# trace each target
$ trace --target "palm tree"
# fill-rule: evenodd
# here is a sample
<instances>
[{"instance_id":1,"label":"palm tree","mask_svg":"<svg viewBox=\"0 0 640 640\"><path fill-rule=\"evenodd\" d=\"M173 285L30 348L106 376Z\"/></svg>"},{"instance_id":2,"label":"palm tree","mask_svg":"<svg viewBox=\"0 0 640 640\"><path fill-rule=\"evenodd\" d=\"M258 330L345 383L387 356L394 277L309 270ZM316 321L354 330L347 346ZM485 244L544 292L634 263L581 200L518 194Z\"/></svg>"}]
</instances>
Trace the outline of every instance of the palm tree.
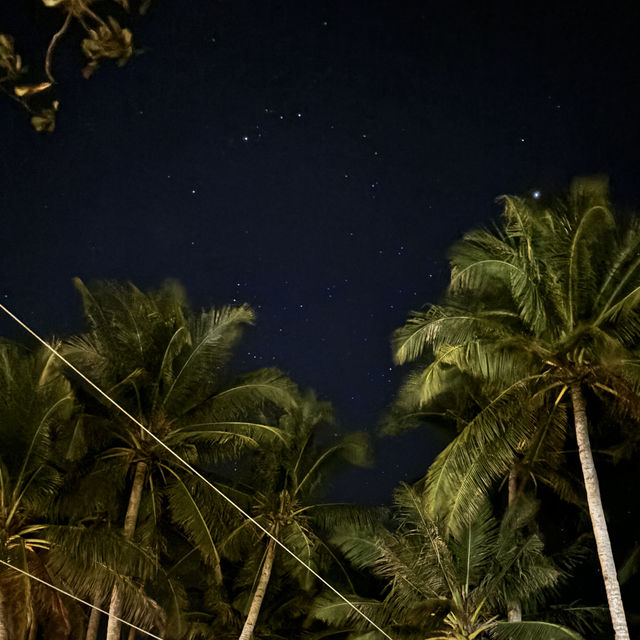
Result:
<instances>
[{"instance_id":1,"label":"palm tree","mask_svg":"<svg viewBox=\"0 0 640 640\"><path fill-rule=\"evenodd\" d=\"M448 348L444 348L431 362L425 361L424 369L418 368L409 375L400 388L390 410L384 418L381 427L381 435L392 435L420 425L438 423L456 427L453 437L490 405L498 391L495 386L450 365L443 371L438 369L446 366L444 362ZM556 493L561 499L582 508L586 505L578 480L566 468L563 452L567 447L567 416L563 406L553 407L544 404L536 407L528 407L529 415L521 409L522 416L536 427L529 439L514 444L511 462L501 485L506 487L507 505L511 505L523 494L543 483ZM441 525L447 530L455 530L465 526L475 509L465 498L464 492L459 491L458 478L448 476L440 479L438 492L430 492L432 512L441 516ZM472 474L476 466L491 462L492 446L486 445L483 456L475 452L475 462L467 471ZM508 620L514 622L521 621L521 606L513 600L508 611ZM437 384L429 385L425 378L433 380L435 374L443 379Z\"/></svg>"},{"instance_id":2,"label":"palm tree","mask_svg":"<svg viewBox=\"0 0 640 640\"><path fill-rule=\"evenodd\" d=\"M50 638L67 638L71 629L67 608L57 593L8 568L7 563L37 576L47 582L58 582L48 566L46 552L52 546L46 532L51 523L47 516L62 479L61 468L56 464L67 436L69 421L75 409L75 400L69 384L55 367L50 354L43 349L33 353L3 341L0 345L0 558L4 562L0 569L0 640L30 638L35 636L38 626L44 624Z\"/></svg>"},{"instance_id":3,"label":"palm tree","mask_svg":"<svg viewBox=\"0 0 640 640\"><path fill-rule=\"evenodd\" d=\"M307 392L299 400L298 405L282 416L279 423L284 439L256 452L246 474L246 482L224 488L270 533L314 570L322 566L336 566L338 562L334 552L325 540L336 524L370 520L369 510L348 504L326 504L319 501L327 476L336 466L346 463L365 465L369 459L367 441L363 434L355 433L340 436L335 430L333 412L329 403L318 401L312 392ZM278 582L291 589L292 580L298 583L295 588L308 592L315 585L312 573L279 549L274 540L255 528L249 521L239 521L235 517L227 519L231 526L220 545L221 551L234 561L243 561L243 567L235 585L239 592L234 602L246 615L238 640L251 640L268 590L277 573ZM214 520L216 511L212 506L211 513Z\"/></svg>"},{"instance_id":4,"label":"palm tree","mask_svg":"<svg viewBox=\"0 0 640 640\"><path fill-rule=\"evenodd\" d=\"M459 514L475 512L478 499L496 479L507 473L524 443L544 442L546 428L536 422L537 410L546 406L549 424L563 429L566 402L571 408L588 504L616 639L621 640L629 637L588 434L585 390L590 389L596 396L614 398L616 407L636 413L639 364L633 352L640 336L640 228L636 220L624 226L616 222L606 196L606 184L596 179L574 182L569 197L548 207L522 198L504 198L503 224L493 231L475 231L467 234L451 253L452 276L446 303L412 315L405 326L394 334L395 360L400 363L418 359L430 348L436 359L418 375L425 400L444 383L450 369L456 369L478 378L494 390L492 399L466 426L460 435L440 454L428 473L427 490L431 496L449 494Z\"/></svg>"},{"instance_id":5,"label":"palm tree","mask_svg":"<svg viewBox=\"0 0 640 640\"><path fill-rule=\"evenodd\" d=\"M553 588L562 577L562 573L543 552L543 543L535 533L523 533L534 517L537 506L533 500L522 497L508 509L500 524L493 518L488 503L484 502L474 520L455 534L446 531L437 520L432 519L421 488L402 485L394 496L396 526L393 532L381 528L341 534L343 551L360 567L369 567L374 574L385 581L387 594L383 602L365 601L361 605L397 638L404 640L430 638L434 640L486 638L552 639L578 640L581 635L553 621L541 619L540 613ZM360 634L356 630L360 622L334 597L323 597L316 602L312 615L338 628L352 628L350 639L378 638L376 634ZM513 598L523 602L527 620L510 622L499 619Z\"/></svg>"},{"instance_id":6,"label":"palm tree","mask_svg":"<svg viewBox=\"0 0 640 640\"><path fill-rule=\"evenodd\" d=\"M197 314L188 311L182 289L176 283L167 283L158 291L145 294L130 284L97 283L89 288L77 278L74 283L81 293L88 331L65 342L64 352L69 361L109 394L168 446L189 462L207 463L235 455L244 447L256 446L263 437L278 437L278 430L261 421L265 404L291 407L293 385L277 370L265 368L233 380L228 373L228 361L245 325L253 323L254 315L249 306L224 307ZM119 464L128 475L129 486L123 533L125 540L133 540L140 513L153 520L157 517L163 489L169 481L185 488L185 469L143 430L108 407L109 427L119 442L102 453L102 457ZM111 592L107 640L119 638L119 624L115 618L121 613L121 593L116 584ZM190 510L192 517L184 522L202 530L203 515L187 491L182 491L183 508ZM205 558L218 582L222 581L218 551L213 540L209 539ZM155 535L153 526L148 535Z\"/></svg>"},{"instance_id":7,"label":"palm tree","mask_svg":"<svg viewBox=\"0 0 640 640\"><path fill-rule=\"evenodd\" d=\"M157 550L149 541L149 535L137 535L133 540L124 540L117 527L126 477L125 470L108 459L92 460L88 455L82 460L65 464L65 477L53 507L54 523L47 528L47 537L51 540L52 548L48 555L48 566L68 591L103 608L108 605L108 596L116 586L122 600L122 616L137 626L148 629L160 629L164 627L165 613L157 600L146 593L144 584L165 585L169 577L158 562ZM96 640L100 621L98 609L91 609L85 636L86 640Z\"/></svg>"},{"instance_id":8,"label":"palm tree","mask_svg":"<svg viewBox=\"0 0 640 640\"><path fill-rule=\"evenodd\" d=\"M468 423L490 406L501 389L490 381L462 370L446 357L453 349L449 346L439 349L432 359L422 358L419 365L407 377L401 386L389 410L383 418L380 431L385 437L428 424L435 424L446 428L450 439L464 430ZM582 507L585 503L577 482L565 468L563 451L566 447L567 433L567 416L564 405L558 407L543 405L519 409L521 416L536 427L530 439L519 441L510 453L512 457L503 482L507 490L507 504L513 503L522 492L526 491L529 480L544 483L562 499ZM454 528L464 519L468 503L452 504L445 492L435 497L434 510L444 517L445 526ZM492 455L491 448L487 447L486 456Z\"/></svg>"}]
</instances>

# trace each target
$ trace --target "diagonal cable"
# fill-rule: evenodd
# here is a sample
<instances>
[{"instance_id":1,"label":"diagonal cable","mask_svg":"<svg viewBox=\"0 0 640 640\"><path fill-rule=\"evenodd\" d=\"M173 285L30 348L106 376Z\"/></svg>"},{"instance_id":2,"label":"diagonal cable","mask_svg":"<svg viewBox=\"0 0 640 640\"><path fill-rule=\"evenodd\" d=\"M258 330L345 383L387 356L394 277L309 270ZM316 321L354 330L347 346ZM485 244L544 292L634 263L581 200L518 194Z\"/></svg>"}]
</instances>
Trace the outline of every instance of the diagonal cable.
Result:
<instances>
[{"instance_id":1,"label":"diagonal cable","mask_svg":"<svg viewBox=\"0 0 640 640\"><path fill-rule=\"evenodd\" d=\"M179 455L106 393L21 320L4 306L0 303L0 309L3 311L70 368L110 403L118 409L184 466L201 480L222 498L278 545L282 549L304 567L331 591L385 637L389 640L394 640L385 631L318 573L306 563L249 514L207 479L196 469Z\"/></svg>"},{"instance_id":2,"label":"diagonal cable","mask_svg":"<svg viewBox=\"0 0 640 640\"><path fill-rule=\"evenodd\" d=\"M149 631L142 628L117 616L115 616L97 606L74 595L65 590L50 583L36 576L1 559L0 564L1 564L38 582L76 601L100 612L108 616L111 616L120 622L134 629L143 633L147 636L156 640L166 640L159 636L155 635Z\"/></svg>"}]
</instances>

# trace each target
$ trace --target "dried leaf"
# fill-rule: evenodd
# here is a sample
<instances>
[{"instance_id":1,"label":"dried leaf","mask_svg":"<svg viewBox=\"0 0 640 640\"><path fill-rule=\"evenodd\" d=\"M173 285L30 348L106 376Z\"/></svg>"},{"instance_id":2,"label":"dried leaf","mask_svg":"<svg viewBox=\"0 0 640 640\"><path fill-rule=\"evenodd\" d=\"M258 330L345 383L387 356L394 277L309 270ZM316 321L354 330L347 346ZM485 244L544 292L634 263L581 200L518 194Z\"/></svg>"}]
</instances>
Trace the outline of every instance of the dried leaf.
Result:
<instances>
[{"instance_id":1,"label":"dried leaf","mask_svg":"<svg viewBox=\"0 0 640 640\"><path fill-rule=\"evenodd\" d=\"M8 56L13 55L14 51L14 41L13 37L7 34L0 33L0 56Z\"/></svg>"},{"instance_id":2,"label":"dried leaf","mask_svg":"<svg viewBox=\"0 0 640 640\"><path fill-rule=\"evenodd\" d=\"M5 69L8 73L7 77L14 79L22 73L22 64L21 57L15 54L14 47L14 40L9 34L0 34L0 69Z\"/></svg>"},{"instance_id":3,"label":"dried leaf","mask_svg":"<svg viewBox=\"0 0 640 640\"><path fill-rule=\"evenodd\" d=\"M120 67L133 55L132 34L128 28L122 28L114 18L109 16L109 26L101 25L97 30L92 30L88 32L89 37L82 40L82 51L91 63L83 71L83 76L88 77L97 67L97 62L103 58L115 59Z\"/></svg>"},{"instance_id":4,"label":"dried leaf","mask_svg":"<svg viewBox=\"0 0 640 640\"><path fill-rule=\"evenodd\" d=\"M95 61L90 61L82 70L82 75L85 79L89 79L90 77L99 66L99 64Z\"/></svg>"},{"instance_id":5,"label":"dried leaf","mask_svg":"<svg viewBox=\"0 0 640 640\"><path fill-rule=\"evenodd\" d=\"M19 98L23 98L26 96L31 96L35 93L40 93L41 91L45 91L51 86L51 82L41 82L38 84L25 84L17 85L13 87L13 91Z\"/></svg>"},{"instance_id":6,"label":"dried leaf","mask_svg":"<svg viewBox=\"0 0 640 640\"><path fill-rule=\"evenodd\" d=\"M54 131L56 122L56 115L59 105L59 101L53 101L51 108L43 109L39 114L32 117L31 119L31 123L35 130L39 132L45 132L50 133Z\"/></svg>"},{"instance_id":7,"label":"dried leaf","mask_svg":"<svg viewBox=\"0 0 640 640\"><path fill-rule=\"evenodd\" d=\"M27 97L46 90L47 89L52 86L52 82L42 82L42 83L31 85L16 85L13 89L16 96L21 97Z\"/></svg>"}]
</instances>

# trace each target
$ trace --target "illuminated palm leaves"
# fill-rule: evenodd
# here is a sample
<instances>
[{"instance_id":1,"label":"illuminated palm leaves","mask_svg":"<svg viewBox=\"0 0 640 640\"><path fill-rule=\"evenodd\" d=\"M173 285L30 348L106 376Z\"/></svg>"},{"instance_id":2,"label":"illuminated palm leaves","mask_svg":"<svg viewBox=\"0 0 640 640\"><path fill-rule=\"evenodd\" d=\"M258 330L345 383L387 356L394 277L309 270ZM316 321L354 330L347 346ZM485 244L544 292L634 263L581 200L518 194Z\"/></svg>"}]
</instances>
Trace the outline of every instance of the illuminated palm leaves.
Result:
<instances>
[{"instance_id":1,"label":"illuminated palm leaves","mask_svg":"<svg viewBox=\"0 0 640 640\"><path fill-rule=\"evenodd\" d=\"M482 396L459 436L443 451L429 471L425 486L436 513L448 511L449 525L464 524L465 518L473 517L479 498L518 460L527 465L537 464L542 477L568 497L571 491L545 459L553 458L561 447L566 429L567 384L578 379L625 398L631 407L639 369L632 349L640 337L640 261L637 256L640 234L637 222L619 228L606 201L606 186L601 181L576 181L568 198L548 206L518 198L504 198L502 225L490 231L470 231L451 251L451 280L445 303L411 315L405 326L395 332L393 342L395 361L401 363L419 360L422 364L409 378L398 398L402 408L425 412L455 386L481 384Z\"/></svg>"},{"instance_id":2,"label":"illuminated palm leaves","mask_svg":"<svg viewBox=\"0 0 640 640\"><path fill-rule=\"evenodd\" d=\"M373 573L385 581L387 594L383 602L360 599L362 607L394 637L404 640L424 638L468 640L487 637L506 637L503 628L514 632L513 637L546 639L563 638L577 639L582 637L557 623L526 620L520 623L508 624L500 620L508 605L515 600L523 602L530 617L534 617L561 577L561 573L543 553L543 543L537 535L522 533L535 515L536 503L521 499L510 508L502 522L497 523L485 501L473 520L454 534L442 523L432 518L423 491L403 485L395 494L395 512L396 526L392 532L380 528L358 528L346 531L334 539L348 558L358 566L370 567ZM360 621L331 595L317 600L313 612L314 616L338 628L351 629L350 640L379 639L379 634L355 630L362 627Z\"/></svg>"},{"instance_id":3,"label":"illuminated palm leaves","mask_svg":"<svg viewBox=\"0 0 640 640\"><path fill-rule=\"evenodd\" d=\"M338 525L348 523L371 522L371 510L353 505L339 505L325 504L319 500L328 475L336 466L346 463L361 465L369 463L369 451L364 434L350 434L339 437L322 432L329 427L333 431L333 412L329 403L318 401L313 393L309 392L299 398L297 406L290 409L280 418L279 426L284 438L256 452L250 466L250 476L245 482L224 488L264 527L313 570L338 564L337 557L325 540ZM219 544L222 552L233 561L243 560L243 567L234 586L236 590L235 605L253 625L261 608L256 603L257 586L265 579L270 593L280 592L282 598L289 600L290 596L282 594L282 589L272 588L272 583L304 591L311 590L315 581L313 574L277 546L272 575L264 573L265 558L269 556L271 541L250 523L211 504L212 529L225 520L231 525ZM262 617L261 625L269 625L269 619ZM216 513L225 514L216 518Z\"/></svg>"},{"instance_id":4,"label":"illuminated palm leaves","mask_svg":"<svg viewBox=\"0 0 640 640\"><path fill-rule=\"evenodd\" d=\"M63 455L67 423L76 405L69 384L52 365L50 353L41 350L33 354L8 343L0 343L0 559L49 581L53 579L40 553L51 545L45 532L48 526L47 514L63 478L55 459ZM20 638L35 630L38 617L42 621L49 617L63 628L70 628L67 613L58 594L32 582L2 565L0 569L0 599L3 605L3 624L9 637Z\"/></svg>"},{"instance_id":5,"label":"illuminated palm leaves","mask_svg":"<svg viewBox=\"0 0 640 640\"><path fill-rule=\"evenodd\" d=\"M229 374L229 360L245 326L253 323L253 312L245 305L215 309L195 315L186 309L183 290L171 282L155 293L145 294L132 285L100 283L88 288L78 279L76 285L82 295L89 331L68 341L64 349L66 357L101 388L106 391L169 447L190 463L213 461L234 456L244 447L256 447L267 439L282 437L278 428L269 423L268 414L276 416L286 408L295 406L295 386L275 369L263 369L234 380ZM138 514L153 523L153 527L144 526L149 544L160 545L156 528L166 495L173 520L194 544L202 547L203 557L210 566L217 583L221 584L220 560L213 539L208 533L206 519L189 485L188 475L180 462L146 433L121 414L108 407L106 413L111 418L105 425L115 437L100 454L102 458L110 460L114 471L119 467L129 470L132 480L125 521L124 538L133 538Z\"/></svg>"}]
</instances>

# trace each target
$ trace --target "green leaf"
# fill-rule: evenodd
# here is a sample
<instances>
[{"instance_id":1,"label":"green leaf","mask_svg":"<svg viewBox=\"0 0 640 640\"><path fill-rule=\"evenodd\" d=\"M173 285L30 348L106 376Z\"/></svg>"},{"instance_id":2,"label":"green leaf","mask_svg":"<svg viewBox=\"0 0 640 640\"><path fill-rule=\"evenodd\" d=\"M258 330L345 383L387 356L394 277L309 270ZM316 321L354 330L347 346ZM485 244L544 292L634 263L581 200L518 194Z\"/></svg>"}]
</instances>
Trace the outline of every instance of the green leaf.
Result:
<instances>
[{"instance_id":1,"label":"green leaf","mask_svg":"<svg viewBox=\"0 0 640 640\"><path fill-rule=\"evenodd\" d=\"M560 625L548 622L536 621L524 621L520 622L497 622L491 633L496 640L584 640L584 638L576 632Z\"/></svg>"}]
</instances>

